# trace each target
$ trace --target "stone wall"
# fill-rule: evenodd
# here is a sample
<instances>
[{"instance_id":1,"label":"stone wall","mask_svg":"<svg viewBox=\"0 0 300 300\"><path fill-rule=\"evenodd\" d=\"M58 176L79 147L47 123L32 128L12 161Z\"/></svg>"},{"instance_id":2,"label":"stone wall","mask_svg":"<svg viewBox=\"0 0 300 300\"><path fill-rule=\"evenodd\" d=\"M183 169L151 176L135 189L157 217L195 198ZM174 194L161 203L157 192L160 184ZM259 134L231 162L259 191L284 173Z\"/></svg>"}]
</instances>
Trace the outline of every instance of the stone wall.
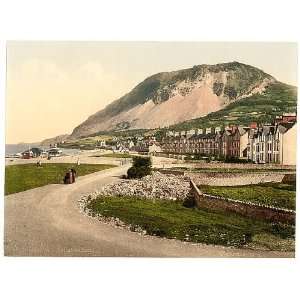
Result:
<instances>
[{"instance_id":1,"label":"stone wall","mask_svg":"<svg viewBox=\"0 0 300 300\"><path fill-rule=\"evenodd\" d=\"M190 177L194 181L196 185L202 185L225 186L237 186L253 184L257 184L271 182L282 182L283 178L284 178L285 174L276 172L253 173L231 173L203 172L185 172L184 175Z\"/></svg>"},{"instance_id":2,"label":"stone wall","mask_svg":"<svg viewBox=\"0 0 300 300\"><path fill-rule=\"evenodd\" d=\"M206 208L214 210L229 211L233 212L238 213L244 216L257 218L274 222L279 222L291 224L295 224L295 211L283 209L250 203L246 203L241 201L208 195L201 192L197 187L195 183L191 180L190 184L191 188L191 193L193 194L196 207L201 208Z\"/></svg>"}]
</instances>

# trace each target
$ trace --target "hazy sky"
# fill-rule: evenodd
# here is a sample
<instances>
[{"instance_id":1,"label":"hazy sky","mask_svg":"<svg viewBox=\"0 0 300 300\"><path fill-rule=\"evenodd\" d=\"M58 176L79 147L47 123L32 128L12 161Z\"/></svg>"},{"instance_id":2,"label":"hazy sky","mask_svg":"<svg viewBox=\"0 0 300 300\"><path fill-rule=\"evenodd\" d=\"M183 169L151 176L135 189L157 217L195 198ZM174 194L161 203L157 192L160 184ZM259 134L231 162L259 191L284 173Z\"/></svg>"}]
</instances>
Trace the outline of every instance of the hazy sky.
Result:
<instances>
[{"instance_id":1,"label":"hazy sky","mask_svg":"<svg viewBox=\"0 0 300 300\"><path fill-rule=\"evenodd\" d=\"M34 142L65 133L71 133L72 129L83 121L90 115L105 107L109 103L123 95L148 76L158 72L187 68L200 64L213 64L233 61L237 61L255 66L270 74L282 82L297 85L297 49L295 43L244 43L144 42L9 42L7 46L7 92L6 115L6 143Z\"/></svg>"}]
</instances>

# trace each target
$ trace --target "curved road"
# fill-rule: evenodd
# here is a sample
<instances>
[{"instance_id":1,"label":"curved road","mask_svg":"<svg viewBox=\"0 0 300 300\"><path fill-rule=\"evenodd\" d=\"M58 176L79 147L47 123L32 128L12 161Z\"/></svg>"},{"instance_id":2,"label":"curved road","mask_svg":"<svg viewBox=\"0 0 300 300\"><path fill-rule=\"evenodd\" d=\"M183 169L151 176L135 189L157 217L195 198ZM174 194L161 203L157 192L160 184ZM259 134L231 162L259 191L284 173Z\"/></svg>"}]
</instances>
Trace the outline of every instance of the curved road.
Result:
<instances>
[{"instance_id":1,"label":"curved road","mask_svg":"<svg viewBox=\"0 0 300 300\"><path fill-rule=\"evenodd\" d=\"M80 213L77 204L78 197L96 190L103 185L119 180L119 176L127 171L128 165L98 172L78 178L75 184L69 185L60 185L54 184L11 195L5 197L5 219L4 250L6 256L126 256L159 257L265 257L294 257L294 253L235 249L218 246L186 243L179 241L147 236L142 236L137 233L131 232L102 223L95 219L87 217Z\"/></svg>"}]
</instances>

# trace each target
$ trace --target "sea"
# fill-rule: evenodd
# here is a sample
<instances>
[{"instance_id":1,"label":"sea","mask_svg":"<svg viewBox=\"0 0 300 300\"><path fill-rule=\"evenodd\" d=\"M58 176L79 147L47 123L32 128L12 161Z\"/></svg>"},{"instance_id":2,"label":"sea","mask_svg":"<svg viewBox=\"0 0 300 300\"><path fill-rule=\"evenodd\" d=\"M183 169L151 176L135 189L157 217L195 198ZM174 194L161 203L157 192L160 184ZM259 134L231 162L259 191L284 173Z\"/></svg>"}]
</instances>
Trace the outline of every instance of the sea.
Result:
<instances>
[{"instance_id":1,"label":"sea","mask_svg":"<svg viewBox=\"0 0 300 300\"><path fill-rule=\"evenodd\" d=\"M6 155L10 155L22 152L29 149L30 148L35 147L39 147L39 144L35 143L20 143L18 144L6 144L5 147L5 153Z\"/></svg>"},{"instance_id":2,"label":"sea","mask_svg":"<svg viewBox=\"0 0 300 300\"><path fill-rule=\"evenodd\" d=\"M17 153L21 153L31 148L36 147L40 148L44 150L48 150L49 148L50 147L41 146L37 143L20 143L18 144L6 144L5 147L5 155L7 156L12 155ZM68 155L75 155L79 153L81 151L78 149L63 149L62 147L63 154Z\"/></svg>"}]
</instances>

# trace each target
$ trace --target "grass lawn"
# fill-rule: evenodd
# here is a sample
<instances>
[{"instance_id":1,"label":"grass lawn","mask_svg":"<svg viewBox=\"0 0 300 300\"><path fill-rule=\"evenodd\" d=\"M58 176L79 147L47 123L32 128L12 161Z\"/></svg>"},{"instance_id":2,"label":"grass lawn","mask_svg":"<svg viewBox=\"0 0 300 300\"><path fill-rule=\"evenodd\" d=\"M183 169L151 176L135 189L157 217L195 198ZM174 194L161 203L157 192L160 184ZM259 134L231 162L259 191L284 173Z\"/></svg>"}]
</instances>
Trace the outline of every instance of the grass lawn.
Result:
<instances>
[{"instance_id":1,"label":"grass lawn","mask_svg":"<svg viewBox=\"0 0 300 300\"><path fill-rule=\"evenodd\" d=\"M269 183L264 183L264 184L241 186L233 186L235 187L227 186L200 186L200 190L205 193L217 196L243 201L262 204L268 205L280 208L292 209L295 210L296 204L296 184Z\"/></svg>"},{"instance_id":2,"label":"grass lawn","mask_svg":"<svg viewBox=\"0 0 300 300\"><path fill-rule=\"evenodd\" d=\"M241 216L233 213L194 209L184 207L181 202L173 202L157 200L155 201L131 197L101 196L89 203L87 208L92 210L93 213L108 217L117 217L127 224L131 224L132 231L136 225L147 231L147 234L188 241L229 246L241 247L245 246L258 248L284 250L294 250L294 238L295 230L294 226L288 225L274 224Z\"/></svg>"},{"instance_id":3,"label":"grass lawn","mask_svg":"<svg viewBox=\"0 0 300 300\"><path fill-rule=\"evenodd\" d=\"M96 155L93 157L101 157L116 158L133 158L134 156L135 155L131 155L127 153L106 153L108 154Z\"/></svg>"},{"instance_id":4,"label":"grass lawn","mask_svg":"<svg viewBox=\"0 0 300 300\"><path fill-rule=\"evenodd\" d=\"M49 184L59 183L63 183L63 179L65 174L68 169L73 168L77 171L77 176L82 176L91 173L103 170L109 168L114 167L113 165L95 164L82 164L78 166L73 164L61 163L44 163L41 167L37 167L36 164L28 164L5 166L5 193L6 195L19 192Z\"/></svg>"}]
</instances>

